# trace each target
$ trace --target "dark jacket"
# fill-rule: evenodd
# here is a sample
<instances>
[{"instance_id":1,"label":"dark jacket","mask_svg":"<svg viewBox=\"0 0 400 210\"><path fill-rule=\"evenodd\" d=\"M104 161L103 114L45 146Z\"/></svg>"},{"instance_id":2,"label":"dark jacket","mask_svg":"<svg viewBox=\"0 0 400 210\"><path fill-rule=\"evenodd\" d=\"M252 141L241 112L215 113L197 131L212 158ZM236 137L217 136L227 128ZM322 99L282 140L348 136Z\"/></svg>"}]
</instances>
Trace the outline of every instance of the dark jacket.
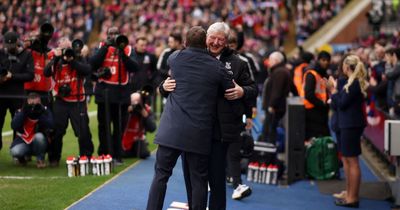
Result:
<instances>
[{"instance_id":1,"label":"dark jacket","mask_svg":"<svg viewBox=\"0 0 400 210\"><path fill-rule=\"evenodd\" d=\"M161 145L184 151L207 155L210 153L212 138L212 131L216 115L218 92L233 87L232 78L226 71L219 61L209 55L205 49L193 48L188 48L183 50L177 51L170 56L168 63L171 68L172 78L176 80L177 85L175 90L169 94L164 110L161 116L159 127L154 142Z\"/></svg>"},{"instance_id":2,"label":"dark jacket","mask_svg":"<svg viewBox=\"0 0 400 210\"><path fill-rule=\"evenodd\" d=\"M266 85L265 94L265 99L264 103L266 108L270 107L274 108L275 112L284 113L286 110L286 99L289 93L290 87L290 71L286 68L284 62L271 68L271 73L269 77Z\"/></svg>"},{"instance_id":3,"label":"dark jacket","mask_svg":"<svg viewBox=\"0 0 400 210\"><path fill-rule=\"evenodd\" d=\"M95 94L96 98L95 99L96 103L105 103L105 90L108 90L108 94L110 103L117 103L130 104L130 95L131 91L128 84L126 85L112 85L101 82L96 84L95 90ZM106 55L108 50L108 46L103 46L98 50L96 54L89 58L89 62L91 66L93 71L97 71L101 67ZM118 53L121 57L121 61L124 63L125 67L128 72L136 72L139 68L138 64L130 57L127 56L123 53Z\"/></svg>"},{"instance_id":4,"label":"dark jacket","mask_svg":"<svg viewBox=\"0 0 400 210\"><path fill-rule=\"evenodd\" d=\"M338 109L337 104L331 101L331 103L330 105L333 112L331 118L331 126L333 131L335 132L339 132L339 128L338 115ZM339 77L337 81L337 92L341 92L342 90L344 85L346 84L347 80L345 77Z\"/></svg>"},{"instance_id":5,"label":"dark jacket","mask_svg":"<svg viewBox=\"0 0 400 210\"><path fill-rule=\"evenodd\" d=\"M238 141L240 137L240 132L243 131L243 114L245 114L247 118L252 118L252 107L256 107L257 87L250 75L250 71L247 63L242 60L231 50L227 48L222 53L219 60L220 60L227 71L231 71L233 73L233 77L236 83L244 89L244 96L240 99L230 101L224 98L222 92L218 100L218 109L217 116L218 122L214 129L214 140L219 140L226 142Z\"/></svg>"},{"instance_id":6,"label":"dark jacket","mask_svg":"<svg viewBox=\"0 0 400 210\"><path fill-rule=\"evenodd\" d=\"M24 82L31 81L34 77L34 67L33 60L32 56L30 52L26 50L24 50L16 55L17 62L10 62L9 55L2 50L0 50L0 68L6 69L12 73L11 79L5 82L0 84L0 93L1 97L8 96L12 96L12 97L24 95Z\"/></svg>"},{"instance_id":7,"label":"dark jacket","mask_svg":"<svg viewBox=\"0 0 400 210\"><path fill-rule=\"evenodd\" d=\"M36 128L36 132L40 132L45 133L50 131L55 128L54 127L54 123L52 114L50 110L46 108L44 112L42 113L38 119L38 123ZM11 128L15 131L22 133L24 133L24 122L27 115L24 111L20 110L18 111L17 111L14 117L11 122ZM11 147L22 142L25 142L21 139L19 138L15 138L17 139L14 139L11 145Z\"/></svg>"},{"instance_id":8,"label":"dark jacket","mask_svg":"<svg viewBox=\"0 0 400 210\"><path fill-rule=\"evenodd\" d=\"M157 60L154 54L148 53L147 52L143 53L139 53L135 51L136 52L132 52L132 58L138 63L139 69L139 70L134 73L131 73L130 82L132 87L132 91L134 92L143 88L143 86L148 85L152 85L150 86L156 87L157 69Z\"/></svg>"},{"instance_id":9,"label":"dark jacket","mask_svg":"<svg viewBox=\"0 0 400 210\"><path fill-rule=\"evenodd\" d=\"M348 93L346 92L344 88L338 93L332 95L332 101L333 105L337 107L338 115L338 123L340 129L344 128L365 127L366 125L365 116L363 112L364 97L361 91L359 82L357 79L350 85ZM346 81L345 85L347 83L347 79Z\"/></svg>"}]
</instances>

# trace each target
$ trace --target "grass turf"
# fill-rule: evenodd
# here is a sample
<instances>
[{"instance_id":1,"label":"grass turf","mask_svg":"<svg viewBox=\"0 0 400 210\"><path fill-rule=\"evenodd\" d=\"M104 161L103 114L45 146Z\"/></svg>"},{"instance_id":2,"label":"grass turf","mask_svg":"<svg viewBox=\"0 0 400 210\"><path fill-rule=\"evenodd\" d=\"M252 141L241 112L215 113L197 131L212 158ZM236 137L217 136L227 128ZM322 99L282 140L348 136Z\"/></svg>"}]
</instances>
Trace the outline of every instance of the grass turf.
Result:
<instances>
[{"instance_id":1,"label":"grass turf","mask_svg":"<svg viewBox=\"0 0 400 210\"><path fill-rule=\"evenodd\" d=\"M115 167L112 175L106 176L93 176L68 178L65 162L66 157L72 155L78 156L78 148L77 139L74 135L71 127L69 127L63 139L63 146L62 159L59 167L55 168L36 169L36 157L32 157L32 162L30 162L24 167L14 164L9 152L9 147L11 143L11 136L3 137L3 148L0 152L0 209L64 209L96 188L138 160L137 158L124 159L124 165ZM96 153L98 145L98 133L96 116L90 117L90 126ZM149 149L153 150L157 147L152 143L154 138L154 133L146 135L150 144ZM96 110L95 105L91 104L88 110ZM9 124L9 117L6 121L5 125ZM7 125L2 129L7 132ZM26 179L17 179L22 176Z\"/></svg>"}]
</instances>

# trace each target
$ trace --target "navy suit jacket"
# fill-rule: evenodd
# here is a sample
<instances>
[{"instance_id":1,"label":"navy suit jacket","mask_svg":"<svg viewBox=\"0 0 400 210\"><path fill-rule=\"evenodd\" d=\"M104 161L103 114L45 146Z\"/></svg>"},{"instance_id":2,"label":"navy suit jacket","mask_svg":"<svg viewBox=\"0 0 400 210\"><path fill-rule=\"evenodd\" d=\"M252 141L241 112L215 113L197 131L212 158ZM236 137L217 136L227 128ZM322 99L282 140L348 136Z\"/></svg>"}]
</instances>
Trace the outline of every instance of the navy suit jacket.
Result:
<instances>
[{"instance_id":1,"label":"navy suit jacket","mask_svg":"<svg viewBox=\"0 0 400 210\"><path fill-rule=\"evenodd\" d=\"M171 77L176 80L176 87L174 91L169 94L165 107L160 120L160 124L155 139L155 143L164 146L180 150L186 152L190 152L207 155L210 154L212 138L212 129L215 122L217 107L218 91L224 91L229 88L233 87L232 79L232 75L227 72L221 62L209 55L205 49L193 48L189 48L172 53L168 60L168 63L171 69Z\"/></svg>"},{"instance_id":2,"label":"navy suit jacket","mask_svg":"<svg viewBox=\"0 0 400 210\"><path fill-rule=\"evenodd\" d=\"M359 82L356 78L349 88L348 94L344 88L338 93L332 95L332 103L337 107L338 119L338 125L340 129L345 128L362 127L366 126L365 116L363 111L364 97L361 91ZM345 83L347 85L347 79Z\"/></svg>"}]
</instances>

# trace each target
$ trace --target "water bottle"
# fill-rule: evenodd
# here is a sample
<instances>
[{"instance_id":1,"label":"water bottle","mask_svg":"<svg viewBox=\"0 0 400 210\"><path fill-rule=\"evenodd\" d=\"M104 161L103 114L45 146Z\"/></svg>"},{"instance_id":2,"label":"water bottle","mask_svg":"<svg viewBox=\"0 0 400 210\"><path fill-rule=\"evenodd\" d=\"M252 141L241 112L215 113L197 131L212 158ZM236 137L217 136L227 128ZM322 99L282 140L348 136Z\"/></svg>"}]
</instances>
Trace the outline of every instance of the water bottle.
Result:
<instances>
[{"instance_id":1,"label":"water bottle","mask_svg":"<svg viewBox=\"0 0 400 210\"><path fill-rule=\"evenodd\" d=\"M100 155L96 160L97 171L97 175L99 176L103 175L104 170L103 169L103 164L104 162L102 157Z\"/></svg>"},{"instance_id":2,"label":"water bottle","mask_svg":"<svg viewBox=\"0 0 400 210\"><path fill-rule=\"evenodd\" d=\"M275 185L277 184L278 172L278 167L277 165L273 165L273 167L271 173L271 184Z\"/></svg>"},{"instance_id":3,"label":"water bottle","mask_svg":"<svg viewBox=\"0 0 400 210\"><path fill-rule=\"evenodd\" d=\"M92 175L97 175L97 161L95 157L93 155L90 160L91 165L92 169Z\"/></svg>"},{"instance_id":4,"label":"water bottle","mask_svg":"<svg viewBox=\"0 0 400 210\"><path fill-rule=\"evenodd\" d=\"M260 167L260 173L258 181L258 183L265 183L266 174L267 168L267 166L264 162Z\"/></svg>"},{"instance_id":5,"label":"water bottle","mask_svg":"<svg viewBox=\"0 0 400 210\"><path fill-rule=\"evenodd\" d=\"M254 167L254 162L250 162L248 165L247 177L247 181L251 182L253 177Z\"/></svg>"},{"instance_id":6,"label":"water bottle","mask_svg":"<svg viewBox=\"0 0 400 210\"><path fill-rule=\"evenodd\" d=\"M72 166L73 166L73 174L74 176L78 176L80 175L79 160L79 156L78 158L74 158Z\"/></svg>"},{"instance_id":7,"label":"water bottle","mask_svg":"<svg viewBox=\"0 0 400 210\"><path fill-rule=\"evenodd\" d=\"M74 175L73 176L74 170L73 166L74 160L75 158L73 156L69 156L69 158L68 156L66 161L67 167L67 173L68 177L73 177Z\"/></svg>"},{"instance_id":8,"label":"water bottle","mask_svg":"<svg viewBox=\"0 0 400 210\"><path fill-rule=\"evenodd\" d=\"M258 181L259 173L259 163L257 162L255 162L254 167L254 173L253 182L257 182Z\"/></svg>"},{"instance_id":9,"label":"water bottle","mask_svg":"<svg viewBox=\"0 0 400 210\"><path fill-rule=\"evenodd\" d=\"M86 173L87 169L85 168L87 168L88 158L85 156L81 156L79 160L80 171L80 175L83 176L84 176L88 173Z\"/></svg>"},{"instance_id":10,"label":"water bottle","mask_svg":"<svg viewBox=\"0 0 400 210\"><path fill-rule=\"evenodd\" d=\"M270 184L271 182L271 178L272 168L272 164L268 165L266 173L266 177L265 184Z\"/></svg>"},{"instance_id":11,"label":"water bottle","mask_svg":"<svg viewBox=\"0 0 400 210\"><path fill-rule=\"evenodd\" d=\"M105 168L104 175L109 175L111 172L111 165L112 159L110 155L106 155L104 158L104 162Z\"/></svg>"}]
</instances>

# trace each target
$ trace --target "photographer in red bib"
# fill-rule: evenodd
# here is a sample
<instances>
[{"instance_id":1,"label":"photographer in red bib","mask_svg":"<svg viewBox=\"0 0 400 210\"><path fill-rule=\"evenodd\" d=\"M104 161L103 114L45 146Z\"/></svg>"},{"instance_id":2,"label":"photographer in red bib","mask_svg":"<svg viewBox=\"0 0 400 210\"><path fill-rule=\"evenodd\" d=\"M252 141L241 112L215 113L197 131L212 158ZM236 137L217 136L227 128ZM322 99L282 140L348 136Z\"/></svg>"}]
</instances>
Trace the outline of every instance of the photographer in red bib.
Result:
<instances>
[{"instance_id":1,"label":"photographer in red bib","mask_svg":"<svg viewBox=\"0 0 400 210\"><path fill-rule=\"evenodd\" d=\"M72 43L68 38L64 37L59 40L58 44L58 48L53 51L55 56L46 67L43 74L47 77L53 77L55 82L54 92L56 97L53 108L55 120L55 130L54 137L49 146L49 160L51 166L58 166L61 157L62 147L62 139L66 132L68 125L68 120L70 120L74 133L78 138L79 148L79 155L91 156L93 152L93 145L89 128L89 119L87 113L87 109L85 101L85 92L83 84L85 76L91 74L91 67L81 56L81 51L83 47L83 42L79 40L74 40Z\"/></svg>"},{"instance_id":2,"label":"photographer in red bib","mask_svg":"<svg viewBox=\"0 0 400 210\"><path fill-rule=\"evenodd\" d=\"M23 166L27 164L25 156L36 155L37 159L37 167L42 168L46 167L45 160L44 162L46 149L48 144L46 138L47 134L52 130L54 125L52 116L50 111L46 107L41 104L41 100L40 96L36 93L31 93L28 95L27 102L23 108L18 111L12 121L11 124L12 129L17 132L17 137L13 141L10 148L10 152L13 157L17 159L18 163Z\"/></svg>"},{"instance_id":3,"label":"photographer in red bib","mask_svg":"<svg viewBox=\"0 0 400 210\"><path fill-rule=\"evenodd\" d=\"M98 106L97 118L98 122L99 140L100 142L98 150L98 154L111 154L116 162L116 164L122 164L121 153L121 145L122 129L125 125L127 120L127 110L130 103L129 72L137 72L140 68L136 62L131 57L132 49L126 36L120 34L118 27L110 27L107 32L107 41L100 43L100 48L89 60L93 70L96 71L97 82L95 86L95 101ZM111 125L114 127L111 133Z\"/></svg>"}]
</instances>

